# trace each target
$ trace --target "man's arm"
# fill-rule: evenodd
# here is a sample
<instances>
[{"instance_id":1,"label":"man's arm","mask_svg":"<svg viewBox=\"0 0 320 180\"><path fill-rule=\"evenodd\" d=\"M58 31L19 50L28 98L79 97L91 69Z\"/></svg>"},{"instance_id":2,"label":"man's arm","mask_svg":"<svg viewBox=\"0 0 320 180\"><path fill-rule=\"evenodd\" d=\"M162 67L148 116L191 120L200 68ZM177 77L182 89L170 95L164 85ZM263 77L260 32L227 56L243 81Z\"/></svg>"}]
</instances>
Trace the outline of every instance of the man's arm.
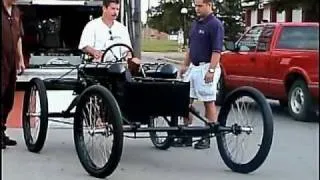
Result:
<instances>
[{"instance_id":1,"label":"man's arm","mask_svg":"<svg viewBox=\"0 0 320 180\"><path fill-rule=\"evenodd\" d=\"M190 58L189 52L189 48L186 49L185 57L183 65L187 67L188 66L189 66L191 61Z\"/></svg>"},{"instance_id":2,"label":"man's arm","mask_svg":"<svg viewBox=\"0 0 320 180\"><path fill-rule=\"evenodd\" d=\"M89 22L84 28L82 33L81 35L80 42L78 48L84 52L92 56L96 59L100 59L102 55L102 52L94 48L95 40L95 34L94 27L92 23L93 22Z\"/></svg>"},{"instance_id":3,"label":"man's arm","mask_svg":"<svg viewBox=\"0 0 320 180\"><path fill-rule=\"evenodd\" d=\"M210 69L215 69L220 60L220 56L221 58L220 52L212 52L212 54L210 64Z\"/></svg>"},{"instance_id":4,"label":"man's arm","mask_svg":"<svg viewBox=\"0 0 320 180\"><path fill-rule=\"evenodd\" d=\"M123 30L124 34L122 35L124 35L123 39L123 43L128 45L128 46L132 48L132 45L130 35L127 27L125 25L124 28L124 32Z\"/></svg>"},{"instance_id":5,"label":"man's arm","mask_svg":"<svg viewBox=\"0 0 320 180\"><path fill-rule=\"evenodd\" d=\"M91 55L92 56L96 59L102 58L101 57L103 53L101 51L97 50L92 47L88 45L86 46L83 48L82 47L82 51L86 53Z\"/></svg>"},{"instance_id":6,"label":"man's arm","mask_svg":"<svg viewBox=\"0 0 320 180\"><path fill-rule=\"evenodd\" d=\"M22 48L22 41L21 36L18 41L17 48L19 56L20 63L21 62L25 63L24 62L24 60Z\"/></svg>"},{"instance_id":7,"label":"man's arm","mask_svg":"<svg viewBox=\"0 0 320 180\"><path fill-rule=\"evenodd\" d=\"M20 34L17 45L18 57L19 55L18 59L19 57L18 68L19 74L23 73L25 68L24 58L23 54L22 43L22 37L24 36L24 32L23 25L21 19L20 20L20 32L19 32Z\"/></svg>"},{"instance_id":8,"label":"man's arm","mask_svg":"<svg viewBox=\"0 0 320 180\"><path fill-rule=\"evenodd\" d=\"M220 61L221 54L220 53L222 52L223 46L224 33L224 29L222 24L217 24L212 30L210 34L212 43L212 53L210 63L210 69L215 69L218 64Z\"/></svg>"}]
</instances>

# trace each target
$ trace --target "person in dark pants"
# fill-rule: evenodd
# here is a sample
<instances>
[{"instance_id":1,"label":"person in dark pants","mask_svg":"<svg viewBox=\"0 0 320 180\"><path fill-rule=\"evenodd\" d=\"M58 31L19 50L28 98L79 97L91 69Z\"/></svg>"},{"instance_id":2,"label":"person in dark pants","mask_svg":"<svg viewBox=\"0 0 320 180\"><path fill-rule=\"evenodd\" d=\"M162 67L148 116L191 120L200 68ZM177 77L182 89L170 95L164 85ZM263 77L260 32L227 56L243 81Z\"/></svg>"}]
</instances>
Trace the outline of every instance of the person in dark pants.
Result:
<instances>
[{"instance_id":1,"label":"person in dark pants","mask_svg":"<svg viewBox=\"0 0 320 180\"><path fill-rule=\"evenodd\" d=\"M2 32L2 47L1 70L1 100L0 98L1 106L0 116L1 120L1 149L5 149L7 145L12 146L17 145L16 141L11 139L5 134L6 128L6 124L8 116L13 107L15 90L16 79L17 73L22 73L25 68L22 50L22 39L23 31L19 8L15 4L14 6L16 0L2 0L2 26L1 24Z\"/></svg>"},{"instance_id":2,"label":"person in dark pants","mask_svg":"<svg viewBox=\"0 0 320 180\"><path fill-rule=\"evenodd\" d=\"M222 22L214 16L212 11L213 7L212 0L195 0L195 8L198 19L192 23L192 26L189 35L189 50L187 50L186 57L182 66L180 73L185 81L190 81L190 93L191 105L195 99L204 102L205 110L205 116L208 120L209 125L213 126L217 125L217 112L215 104L216 96L217 86L221 73L219 62L220 60L220 54L223 48L224 30ZM202 140L195 144L195 149L205 149L210 147L210 140L207 134ZM174 144L174 146L192 146L192 138L179 138ZM190 117L184 119L184 124L188 125L192 123L191 115Z\"/></svg>"}]
</instances>

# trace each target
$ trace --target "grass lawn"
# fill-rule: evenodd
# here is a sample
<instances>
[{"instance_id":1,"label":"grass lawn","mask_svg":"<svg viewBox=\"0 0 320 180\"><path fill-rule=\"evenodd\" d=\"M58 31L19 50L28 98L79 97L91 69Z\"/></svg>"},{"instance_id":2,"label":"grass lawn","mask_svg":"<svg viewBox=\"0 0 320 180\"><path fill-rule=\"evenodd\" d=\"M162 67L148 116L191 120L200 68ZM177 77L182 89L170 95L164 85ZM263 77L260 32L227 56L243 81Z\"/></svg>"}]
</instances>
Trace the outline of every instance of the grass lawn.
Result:
<instances>
[{"instance_id":1,"label":"grass lawn","mask_svg":"<svg viewBox=\"0 0 320 180\"><path fill-rule=\"evenodd\" d=\"M164 40L150 39L142 39L141 43L142 47L142 51L149 52L176 52L180 49L179 48L177 41Z\"/></svg>"}]
</instances>

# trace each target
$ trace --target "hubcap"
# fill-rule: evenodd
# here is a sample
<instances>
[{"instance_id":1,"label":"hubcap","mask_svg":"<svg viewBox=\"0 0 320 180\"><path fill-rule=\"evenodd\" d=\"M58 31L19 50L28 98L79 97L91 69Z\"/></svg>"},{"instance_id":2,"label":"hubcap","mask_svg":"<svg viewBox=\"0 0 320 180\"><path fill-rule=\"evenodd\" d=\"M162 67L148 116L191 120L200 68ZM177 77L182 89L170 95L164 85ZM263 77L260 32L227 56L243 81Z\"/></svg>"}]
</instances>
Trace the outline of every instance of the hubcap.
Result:
<instances>
[{"instance_id":1,"label":"hubcap","mask_svg":"<svg viewBox=\"0 0 320 180\"><path fill-rule=\"evenodd\" d=\"M304 102L304 97L303 90L299 87L298 87L294 89L292 93L290 102L292 109L292 111L296 114L300 114L303 108Z\"/></svg>"}]
</instances>

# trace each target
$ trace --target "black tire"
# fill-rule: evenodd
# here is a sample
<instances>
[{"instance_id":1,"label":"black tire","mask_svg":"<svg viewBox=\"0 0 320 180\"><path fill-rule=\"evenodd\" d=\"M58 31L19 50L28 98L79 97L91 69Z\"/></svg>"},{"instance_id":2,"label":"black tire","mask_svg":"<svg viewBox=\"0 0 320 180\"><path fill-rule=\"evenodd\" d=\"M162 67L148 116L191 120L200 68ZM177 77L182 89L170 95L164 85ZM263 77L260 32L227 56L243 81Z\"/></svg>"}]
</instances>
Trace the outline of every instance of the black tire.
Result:
<instances>
[{"instance_id":1,"label":"black tire","mask_svg":"<svg viewBox=\"0 0 320 180\"><path fill-rule=\"evenodd\" d=\"M245 96L249 97L255 101L257 108L261 111L257 111L262 115L262 121L263 127L260 129L263 131L261 140L259 140L258 149L256 153L252 156L253 158L244 163L242 162L236 162L233 160L226 141L226 134L221 132L222 133L217 134L217 143L220 154L223 160L227 166L235 172L244 173L249 173L255 171L259 167L260 167L265 160L270 150L272 142L273 136L273 117L271 109L265 98L262 93L255 89L250 87L240 87L231 92L226 98L225 102L221 108L219 113L218 120L222 126L226 126L227 121L230 110L233 103L238 99Z\"/></svg>"},{"instance_id":2,"label":"black tire","mask_svg":"<svg viewBox=\"0 0 320 180\"><path fill-rule=\"evenodd\" d=\"M33 78L30 82L30 86L29 87L26 91L24 96L23 109L22 121L24 137L25 141L27 147L30 152L40 152L43 147L46 139L48 126L48 101L47 97L46 88L43 81L41 79L37 78ZM31 133L30 114L29 109L30 107L33 103L30 102L30 98L32 98L31 93L33 93L33 90L38 91L39 95L41 112L40 110L40 127L37 139L33 139Z\"/></svg>"},{"instance_id":3,"label":"black tire","mask_svg":"<svg viewBox=\"0 0 320 180\"><path fill-rule=\"evenodd\" d=\"M82 93L78 104L76 110L74 121L74 138L76 150L77 154L82 165L87 172L91 175L98 178L104 178L110 175L116 168L121 158L123 146L123 139L122 118L121 114L120 109L116 100L110 91L106 87L95 85L88 88ZM82 113L83 108L85 108L87 100L94 95L101 97L101 102L105 105L100 113L105 113L108 115L108 119L112 122L107 121L113 126L111 130L113 134L113 138L112 142L113 144L111 149L110 156L107 161L102 167L98 167L93 161L89 154L84 141L83 120ZM99 104L99 108L101 108L101 104ZM105 130L108 131L107 127Z\"/></svg>"},{"instance_id":4,"label":"black tire","mask_svg":"<svg viewBox=\"0 0 320 180\"><path fill-rule=\"evenodd\" d=\"M215 104L219 106L221 106L223 103L225 99L226 93L227 93L226 90L225 86L224 77L222 73L221 74L221 75L217 85L217 92Z\"/></svg>"},{"instance_id":5,"label":"black tire","mask_svg":"<svg viewBox=\"0 0 320 180\"><path fill-rule=\"evenodd\" d=\"M315 110L313 106L313 101L308 88L304 80L298 79L293 84L290 89L288 96L288 110L290 114L295 120L300 121L308 122L313 121L315 120L316 114ZM299 92L298 91L302 93L303 97L302 96L303 102L298 102L294 100L295 93ZM301 108L299 111L296 107L295 109L296 103L301 103Z\"/></svg>"},{"instance_id":6,"label":"black tire","mask_svg":"<svg viewBox=\"0 0 320 180\"><path fill-rule=\"evenodd\" d=\"M279 103L281 107L286 108L288 107L288 101L283 100L279 100Z\"/></svg>"},{"instance_id":7,"label":"black tire","mask_svg":"<svg viewBox=\"0 0 320 180\"><path fill-rule=\"evenodd\" d=\"M157 133L155 132L150 132L150 138L154 146L158 149L163 150L167 150L172 144L174 140L171 133L169 132L167 132L167 137L158 137ZM169 117L172 119L168 120L167 117L163 117L167 123L169 127L170 127L174 126L178 124L178 117ZM149 127L154 128L156 127L154 123L154 121L157 119L155 118L151 118L150 120ZM159 142L158 139L160 138L164 138L163 142Z\"/></svg>"}]
</instances>

